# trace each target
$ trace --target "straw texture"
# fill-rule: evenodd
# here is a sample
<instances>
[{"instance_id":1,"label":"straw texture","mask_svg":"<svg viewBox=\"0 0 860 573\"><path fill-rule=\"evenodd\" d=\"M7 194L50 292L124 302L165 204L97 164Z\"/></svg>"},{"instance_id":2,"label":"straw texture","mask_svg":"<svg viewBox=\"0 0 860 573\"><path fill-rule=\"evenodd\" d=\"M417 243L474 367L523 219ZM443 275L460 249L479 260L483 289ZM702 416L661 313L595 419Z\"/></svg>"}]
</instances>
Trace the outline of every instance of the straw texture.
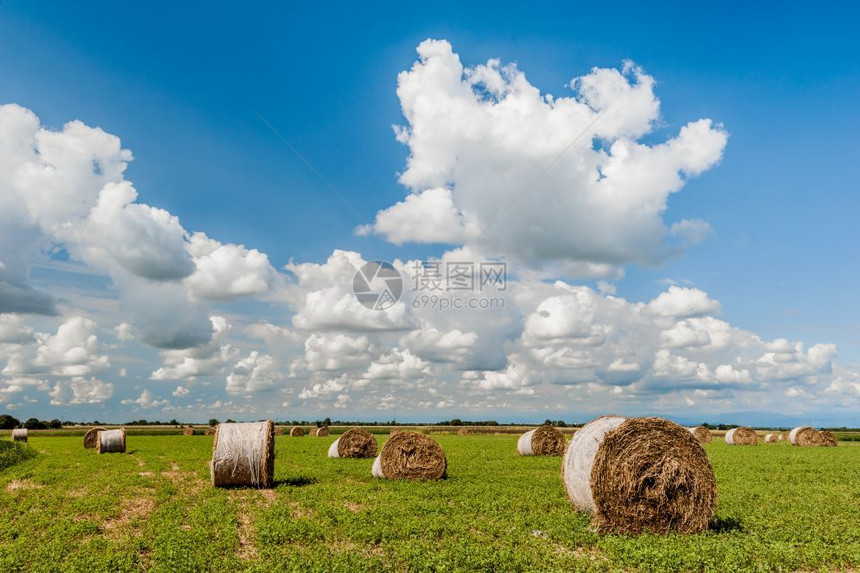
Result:
<instances>
[{"instance_id":1,"label":"straw texture","mask_svg":"<svg viewBox=\"0 0 860 573\"><path fill-rule=\"evenodd\" d=\"M564 454L566 444L564 436L560 430L551 426L545 425L532 430L530 430L521 435L517 444L517 450L520 455L529 456L533 455L550 456L560 456Z\"/></svg>"},{"instance_id":2,"label":"straw texture","mask_svg":"<svg viewBox=\"0 0 860 573\"><path fill-rule=\"evenodd\" d=\"M371 472L376 477L383 477L387 479L425 480L437 480L445 477L447 469L447 460L443 449L438 443L428 436L413 432L400 432L385 443L380 454L374 462L376 469Z\"/></svg>"},{"instance_id":3,"label":"straw texture","mask_svg":"<svg viewBox=\"0 0 860 573\"><path fill-rule=\"evenodd\" d=\"M565 456L563 474L568 494L578 509L594 514L594 527L600 532L637 533L648 531L657 533L680 532L686 533L704 531L714 513L716 502L716 481L707 455L690 431L669 421L658 418L625 418L611 416L600 418L588 424L574 436Z\"/></svg>"},{"instance_id":4,"label":"straw texture","mask_svg":"<svg viewBox=\"0 0 860 573\"><path fill-rule=\"evenodd\" d=\"M360 428L352 428L343 433L329 449L329 457L350 458L372 458L376 456L378 445L375 437L367 431ZM332 455L332 446L336 455Z\"/></svg>"},{"instance_id":5,"label":"straw texture","mask_svg":"<svg viewBox=\"0 0 860 573\"><path fill-rule=\"evenodd\" d=\"M97 444L98 433L105 430L105 428L99 427L89 429L84 436L83 443L85 449L89 449L96 448Z\"/></svg>"},{"instance_id":6,"label":"straw texture","mask_svg":"<svg viewBox=\"0 0 860 573\"><path fill-rule=\"evenodd\" d=\"M789 439L792 445L806 447L815 447L831 445L828 439L823 432L811 427L796 427L790 431Z\"/></svg>"},{"instance_id":7,"label":"straw texture","mask_svg":"<svg viewBox=\"0 0 860 573\"><path fill-rule=\"evenodd\" d=\"M97 433L96 449L99 454L110 453L124 453L126 450L126 433L124 428L112 430L104 430Z\"/></svg>"},{"instance_id":8,"label":"straw texture","mask_svg":"<svg viewBox=\"0 0 860 573\"><path fill-rule=\"evenodd\" d=\"M725 435L725 440L728 445L757 445L758 437L755 431L747 427L736 427L738 428L733 428L727 431Z\"/></svg>"},{"instance_id":9,"label":"straw texture","mask_svg":"<svg viewBox=\"0 0 860 573\"><path fill-rule=\"evenodd\" d=\"M689 428L689 430L697 440L701 443L711 443L712 437L710 431L706 428L702 426L697 427Z\"/></svg>"},{"instance_id":10,"label":"straw texture","mask_svg":"<svg viewBox=\"0 0 860 573\"><path fill-rule=\"evenodd\" d=\"M274 463L274 425L272 420L258 423L220 423L216 429L213 447L213 457L210 465L212 485L216 487L244 487L269 488L273 487Z\"/></svg>"}]
</instances>

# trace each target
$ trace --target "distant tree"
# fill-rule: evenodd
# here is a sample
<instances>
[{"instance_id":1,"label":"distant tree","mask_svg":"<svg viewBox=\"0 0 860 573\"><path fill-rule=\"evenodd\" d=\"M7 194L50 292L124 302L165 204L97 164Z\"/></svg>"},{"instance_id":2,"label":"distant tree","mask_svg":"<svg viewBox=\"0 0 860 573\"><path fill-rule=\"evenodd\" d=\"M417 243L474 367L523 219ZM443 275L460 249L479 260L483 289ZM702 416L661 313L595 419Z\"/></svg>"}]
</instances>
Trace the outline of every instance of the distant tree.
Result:
<instances>
[{"instance_id":1,"label":"distant tree","mask_svg":"<svg viewBox=\"0 0 860 573\"><path fill-rule=\"evenodd\" d=\"M328 417L326 417L323 421L323 426L327 427L331 425L331 419Z\"/></svg>"},{"instance_id":2,"label":"distant tree","mask_svg":"<svg viewBox=\"0 0 860 573\"><path fill-rule=\"evenodd\" d=\"M50 429L60 429L62 428L62 424L61 420L57 419L53 419L47 424Z\"/></svg>"},{"instance_id":3,"label":"distant tree","mask_svg":"<svg viewBox=\"0 0 860 573\"><path fill-rule=\"evenodd\" d=\"M24 422L24 428L31 430L42 429L46 429L47 425L36 418L30 418Z\"/></svg>"},{"instance_id":4,"label":"distant tree","mask_svg":"<svg viewBox=\"0 0 860 573\"><path fill-rule=\"evenodd\" d=\"M562 427L562 428L567 426L566 422L562 420L558 420L554 422L554 425L558 427Z\"/></svg>"},{"instance_id":5,"label":"distant tree","mask_svg":"<svg viewBox=\"0 0 860 573\"><path fill-rule=\"evenodd\" d=\"M455 418L448 422L448 425L455 426L462 426L463 424L462 420L458 418Z\"/></svg>"},{"instance_id":6,"label":"distant tree","mask_svg":"<svg viewBox=\"0 0 860 573\"><path fill-rule=\"evenodd\" d=\"M176 419L172 419L169 421L169 425L178 425L178 421Z\"/></svg>"},{"instance_id":7,"label":"distant tree","mask_svg":"<svg viewBox=\"0 0 860 573\"><path fill-rule=\"evenodd\" d=\"M228 418L225 423L235 423L234 419Z\"/></svg>"},{"instance_id":8,"label":"distant tree","mask_svg":"<svg viewBox=\"0 0 860 573\"><path fill-rule=\"evenodd\" d=\"M13 429L19 427L21 424L20 420L8 414L4 414L0 416L0 429Z\"/></svg>"},{"instance_id":9,"label":"distant tree","mask_svg":"<svg viewBox=\"0 0 860 573\"><path fill-rule=\"evenodd\" d=\"M213 418L214 419L210 419L208 423L211 427L217 426L219 423L219 421L217 419Z\"/></svg>"}]
</instances>

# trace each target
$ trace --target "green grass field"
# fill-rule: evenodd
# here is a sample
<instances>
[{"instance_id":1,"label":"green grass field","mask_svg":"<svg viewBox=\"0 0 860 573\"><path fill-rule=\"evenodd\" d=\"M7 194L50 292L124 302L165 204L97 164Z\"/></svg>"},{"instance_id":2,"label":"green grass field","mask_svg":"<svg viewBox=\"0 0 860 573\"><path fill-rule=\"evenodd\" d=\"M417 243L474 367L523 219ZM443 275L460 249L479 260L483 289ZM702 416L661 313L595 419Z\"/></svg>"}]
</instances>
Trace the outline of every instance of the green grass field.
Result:
<instances>
[{"instance_id":1,"label":"green grass field","mask_svg":"<svg viewBox=\"0 0 860 573\"><path fill-rule=\"evenodd\" d=\"M697 535L598 536L589 530L589 517L576 513L567 501L560 477L560 458L520 458L515 453L516 436L434 436L447 451L450 479L433 483L386 482L370 478L371 460L327 459L326 451L333 438L276 438L275 490L215 490L208 484L212 437L129 436L127 454L100 455L82 448L80 437L32 437L29 446L39 454L0 471L0 571L567 571L586 570L701 571L852 571L860 568L860 443L841 444L836 448L796 448L783 444L731 448L718 439L706 446L718 480L718 510L711 531Z\"/></svg>"}]
</instances>

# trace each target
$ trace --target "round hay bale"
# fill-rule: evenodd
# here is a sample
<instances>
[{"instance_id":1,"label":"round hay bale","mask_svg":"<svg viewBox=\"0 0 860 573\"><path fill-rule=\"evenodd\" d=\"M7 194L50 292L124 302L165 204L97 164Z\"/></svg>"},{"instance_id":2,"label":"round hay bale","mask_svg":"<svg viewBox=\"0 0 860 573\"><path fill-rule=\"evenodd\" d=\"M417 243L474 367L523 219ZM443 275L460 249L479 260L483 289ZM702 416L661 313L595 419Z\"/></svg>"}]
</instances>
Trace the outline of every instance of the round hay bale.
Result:
<instances>
[{"instance_id":1,"label":"round hay bale","mask_svg":"<svg viewBox=\"0 0 860 573\"><path fill-rule=\"evenodd\" d=\"M193 427L189 426L182 428L182 435L185 436L192 436L194 435L194 431Z\"/></svg>"},{"instance_id":2,"label":"round hay bale","mask_svg":"<svg viewBox=\"0 0 860 573\"><path fill-rule=\"evenodd\" d=\"M694 427L688 429L700 443L711 443L712 437L710 431L706 428L702 426Z\"/></svg>"},{"instance_id":3,"label":"round hay bale","mask_svg":"<svg viewBox=\"0 0 860 573\"><path fill-rule=\"evenodd\" d=\"M124 428L110 430L104 430L97 433L96 444L96 449L99 454L110 453L124 453L126 450L126 432Z\"/></svg>"},{"instance_id":4,"label":"round hay bale","mask_svg":"<svg viewBox=\"0 0 860 573\"><path fill-rule=\"evenodd\" d=\"M275 426L274 434L277 436L280 436L284 434L284 428L281 426Z\"/></svg>"},{"instance_id":5,"label":"round hay bale","mask_svg":"<svg viewBox=\"0 0 860 573\"><path fill-rule=\"evenodd\" d=\"M428 436L412 432L400 432L388 440L375 460L372 469L372 476L387 479L425 480L437 480L445 477L447 468L447 460L443 449L438 443Z\"/></svg>"},{"instance_id":6,"label":"round hay bale","mask_svg":"<svg viewBox=\"0 0 860 573\"><path fill-rule=\"evenodd\" d=\"M11 437L12 441L17 442L28 442L28 431L25 427L21 429L13 429L11 432Z\"/></svg>"},{"instance_id":7,"label":"round hay bale","mask_svg":"<svg viewBox=\"0 0 860 573\"><path fill-rule=\"evenodd\" d=\"M312 437L315 437L317 434L318 428L314 427L313 427L308 431L308 435Z\"/></svg>"},{"instance_id":8,"label":"round hay bale","mask_svg":"<svg viewBox=\"0 0 860 573\"><path fill-rule=\"evenodd\" d=\"M468 428L462 427L458 429L457 434L462 436L467 435L469 434L469 430L467 429Z\"/></svg>"},{"instance_id":9,"label":"round hay bale","mask_svg":"<svg viewBox=\"0 0 860 573\"><path fill-rule=\"evenodd\" d=\"M314 435L318 437L326 437L330 435L330 431L328 427L324 426L316 429L316 433Z\"/></svg>"},{"instance_id":10,"label":"round hay bale","mask_svg":"<svg viewBox=\"0 0 860 573\"><path fill-rule=\"evenodd\" d=\"M97 436L100 431L104 431L106 429L102 427L94 427L87 431L84 437L83 443L85 449L89 449L96 448L97 444Z\"/></svg>"},{"instance_id":11,"label":"round hay bale","mask_svg":"<svg viewBox=\"0 0 860 573\"><path fill-rule=\"evenodd\" d=\"M594 515L594 525L599 532L637 533L647 530L658 533L676 532L691 533L705 530L716 508L716 483L708 455L690 431L669 421L658 418L625 418L607 415L590 422L575 434L566 452L562 467L564 483L569 497L577 509Z\"/></svg>"},{"instance_id":12,"label":"round hay bale","mask_svg":"<svg viewBox=\"0 0 860 573\"><path fill-rule=\"evenodd\" d=\"M725 440L728 445L757 445L758 437L755 431L747 427L736 427L727 431L725 435Z\"/></svg>"},{"instance_id":13,"label":"round hay bale","mask_svg":"<svg viewBox=\"0 0 860 573\"><path fill-rule=\"evenodd\" d=\"M792 429L789 435L789 440L792 445L806 447L814 447L827 445L827 441L823 433L816 429L811 427L797 427Z\"/></svg>"},{"instance_id":14,"label":"round hay bale","mask_svg":"<svg viewBox=\"0 0 860 573\"><path fill-rule=\"evenodd\" d=\"M367 431L360 428L351 428L333 442L328 451L328 457L333 458L371 458L376 456L377 452L377 442L375 437Z\"/></svg>"},{"instance_id":15,"label":"round hay bale","mask_svg":"<svg viewBox=\"0 0 860 573\"><path fill-rule=\"evenodd\" d=\"M825 441L825 446L834 447L838 446L838 440L833 432L827 431L820 431Z\"/></svg>"},{"instance_id":16,"label":"round hay bale","mask_svg":"<svg viewBox=\"0 0 860 573\"><path fill-rule=\"evenodd\" d=\"M214 428L210 426L205 429L204 434L207 436L214 436L216 432L215 428Z\"/></svg>"},{"instance_id":17,"label":"round hay bale","mask_svg":"<svg viewBox=\"0 0 860 573\"><path fill-rule=\"evenodd\" d=\"M242 487L269 488L273 487L274 463L274 441L275 431L273 422L269 420L264 422L219 424L216 429L213 447L213 455L210 466L212 486L217 487Z\"/></svg>"},{"instance_id":18,"label":"round hay bale","mask_svg":"<svg viewBox=\"0 0 860 573\"><path fill-rule=\"evenodd\" d=\"M770 433L769 433L765 435L764 439L765 443L775 443L777 442L777 438L776 434Z\"/></svg>"},{"instance_id":19,"label":"round hay bale","mask_svg":"<svg viewBox=\"0 0 860 573\"><path fill-rule=\"evenodd\" d=\"M532 455L553 456L560 456L564 454L566 444L563 433L555 427L545 425L532 430L528 431L521 435L518 441L517 448L518 454L526 456Z\"/></svg>"},{"instance_id":20,"label":"round hay bale","mask_svg":"<svg viewBox=\"0 0 860 573\"><path fill-rule=\"evenodd\" d=\"M297 426L290 429L290 436L293 437L302 437L306 434L303 428Z\"/></svg>"},{"instance_id":21,"label":"round hay bale","mask_svg":"<svg viewBox=\"0 0 860 573\"><path fill-rule=\"evenodd\" d=\"M777 441L782 441L786 438L785 437L783 434L779 434L777 438Z\"/></svg>"}]
</instances>

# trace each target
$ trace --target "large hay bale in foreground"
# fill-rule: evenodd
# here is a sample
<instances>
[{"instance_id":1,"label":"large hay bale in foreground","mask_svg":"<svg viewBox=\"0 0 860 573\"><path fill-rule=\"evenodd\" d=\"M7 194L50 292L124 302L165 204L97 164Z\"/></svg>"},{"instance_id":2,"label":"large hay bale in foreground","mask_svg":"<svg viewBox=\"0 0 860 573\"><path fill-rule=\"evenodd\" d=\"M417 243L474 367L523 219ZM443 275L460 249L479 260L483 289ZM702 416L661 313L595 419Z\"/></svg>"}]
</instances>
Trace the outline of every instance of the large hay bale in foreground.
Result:
<instances>
[{"instance_id":1,"label":"large hay bale in foreground","mask_svg":"<svg viewBox=\"0 0 860 573\"><path fill-rule=\"evenodd\" d=\"M791 444L796 446L809 447L828 446L828 440L822 432L814 428L801 426L792 429L789 435L789 439Z\"/></svg>"},{"instance_id":2,"label":"large hay bale in foreground","mask_svg":"<svg viewBox=\"0 0 860 573\"><path fill-rule=\"evenodd\" d=\"M332 443L328 451L328 457L333 458L371 458L376 456L377 452L377 442L375 437L367 431L360 428L352 428L348 430Z\"/></svg>"},{"instance_id":3,"label":"large hay bale in foreground","mask_svg":"<svg viewBox=\"0 0 860 573\"><path fill-rule=\"evenodd\" d=\"M575 434L566 452L562 467L562 476L569 497L577 509L594 515L594 525L599 532L637 533L647 530L657 533L677 532L692 533L706 530L716 508L716 480L706 452L688 429L661 418L629 418L605 416L588 423Z\"/></svg>"},{"instance_id":4,"label":"large hay bale in foreground","mask_svg":"<svg viewBox=\"0 0 860 573\"><path fill-rule=\"evenodd\" d=\"M730 445L757 445L758 437L755 431L748 427L736 427L727 431L725 435L725 442Z\"/></svg>"},{"instance_id":5,"label":"large hay bale in foreground","mask_svg":"<svg viewBox=\"0 0 860 573\"><path fill-rule=\"evenodd\" d=\"M12 441L17 442L28 442L28 430L25 428L21 429L13 429L11 432L11 437Z\"/></svg>"},{"instance_id":6,"label":"large hay bale in foreground","mask_svg":"<svg viewBox=\"0 0 860 573\"><path fill-rule=\"evenodd\" d=\"M86 432L84 436L83 443L85 449L89 449L96 448L97 444L98 434L101 431L105 431L105 428L101 427L95 427L90 429Z\"/></svg>"},{"instance_id":7,"label":"large hay bale in foreground","mask_svg":"<svg viewBox=\"0 0 860 573\"><path fill-rule=\"evenodd\" d=\"M548 425L544 425L532 430L530 430L521 435L517 444L517 450L520 455L560 456L564 454L566 444L563 433L556 428Z\"/></svg>"},{"instance_id":8,"label":"large hay bale in foreground","mask_svg":"<svg viewBox=\"0 0 860 573\"><path fill-rule=\"evenodd\" d=\"M110 453L124 453L126 450L126 432L124 428L110 430L104 430L97 433L96 444L96 449L99 454Z\"/></svg>"},{"instance_id":9,"label":"large hay bale in foreground","mask_svg":"<svg viewBox=\"0 0 860 573\"><path fill-rule=\"evenodd\" d=\"M315 429L315 433L311 434L316 436L317 437L326 437L330 435L330 431L328 427L327 426L323 426Z\"/></svg>"},{"instance_id":10,"label":"large hay bale in foreground","mask_svg":"<svg viewBox=\"0 0 860 573\"><path fill-rule=\"evenodd\" d=\"M447 461L443 448L429 436L412 432L400 432L387 441L374 461L372 468L372 475L379 478L392 479L421 480L437 480L446 477Z\"/></svg>"},{"instance_id":11,"label":"large hay bale in foreground","mask_svg":"<svg viewBox=\"0 0 860 573\"><path fill-rule=\"evenodd\" d=\"M222 423L217 426L213 446L213 455L210 466L212 485L216 487L244 487L269 488L273 487L274 463L274 447L275 433L274 424L270 419L264 422L242 423Z\"/></svg>"},{"instance_id":12,"label":"large hay bale in foreground","mask_svg":"<svg viewBox=\"0 0 860 573\"><path fill-rule=\"evenodd\" d=\"M833 432L827 431L821 431L823 437L825 441L825 446L836 447L838 444L838 440Z\"/></svg>"},{"instance_id":13,"label":"large hay bale in foreground","mask_svg":"<svg viewBox=\"0 0 860 573\"><path fill-rule=\"evenodd\" d=\"M710 431L706 428L702 426L696 426L698 427L687 428L697 440L701 443L711 443L712 437Z\"/></svg>"},{"instance_id":14,"label":"large hay bale in foreground","mask_svg":"<svg viewBox=\"0 0 860 573\"><path fill-rule=\"evenodd\" d=\"M290 436L293 437L302 437L306 434L303 428L297 426L290 429Z\"/></svg>"}]
</instances>

